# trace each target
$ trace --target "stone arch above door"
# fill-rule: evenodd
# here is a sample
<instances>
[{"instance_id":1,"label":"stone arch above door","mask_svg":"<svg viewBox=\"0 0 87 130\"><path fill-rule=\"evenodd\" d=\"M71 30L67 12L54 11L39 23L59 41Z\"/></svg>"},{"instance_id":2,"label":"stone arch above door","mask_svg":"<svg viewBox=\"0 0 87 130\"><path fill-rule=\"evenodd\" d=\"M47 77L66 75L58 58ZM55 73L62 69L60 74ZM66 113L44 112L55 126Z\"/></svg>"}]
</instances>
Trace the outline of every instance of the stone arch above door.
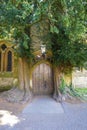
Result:
<instances>
[{"instance_id":1,"label":"stone arch above door","mask_svg":"<svg viewBox=\"0 0 87 130\"><path fill-rule=\"evenodd\" d=\"M43 62L39 64L36 64L38 65L34 67L32 74L32 85L33 93L36 95L48 95L53 93L53 74L52 67L48 64Z\"/></svg>"}]
</instances>

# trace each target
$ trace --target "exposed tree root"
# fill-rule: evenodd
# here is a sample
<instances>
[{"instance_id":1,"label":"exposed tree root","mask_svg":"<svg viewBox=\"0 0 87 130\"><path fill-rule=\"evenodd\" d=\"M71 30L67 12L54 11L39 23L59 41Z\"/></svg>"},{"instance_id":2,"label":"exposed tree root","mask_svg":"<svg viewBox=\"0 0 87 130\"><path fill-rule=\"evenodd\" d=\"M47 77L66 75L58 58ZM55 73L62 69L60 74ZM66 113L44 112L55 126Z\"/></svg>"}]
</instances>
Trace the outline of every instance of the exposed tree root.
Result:
<instances>
[{"instance_id":1,"label":"exposed tree root","mask_svg":"<svg viewBox=\"0 0 87 130\"><path fill-rule=\"evenodd\" d=\"M73 91L75 90L68 87L65 87L64 91L62 94L59 89L57 93L54 93L53 98L58 102L60 102L67 101L72 103L73 101L73 103L78 102L84 102L84 100L82 96L80 95L75 91Z\"/></svg>"},{"instance_id":2,"label":"exposed tree root","mask_svg":"<svg viewBox=\"0 0 87 130\"><path fill-rule=\"evenodd\" d=\"M11 89L11 90L3 92L0 94L0 97L8 101L9 102L23 103L27 103L26 102L31 100L32 98L32 94L30 93L25 92L15 87Z\"/></svg>"}]
</instances>

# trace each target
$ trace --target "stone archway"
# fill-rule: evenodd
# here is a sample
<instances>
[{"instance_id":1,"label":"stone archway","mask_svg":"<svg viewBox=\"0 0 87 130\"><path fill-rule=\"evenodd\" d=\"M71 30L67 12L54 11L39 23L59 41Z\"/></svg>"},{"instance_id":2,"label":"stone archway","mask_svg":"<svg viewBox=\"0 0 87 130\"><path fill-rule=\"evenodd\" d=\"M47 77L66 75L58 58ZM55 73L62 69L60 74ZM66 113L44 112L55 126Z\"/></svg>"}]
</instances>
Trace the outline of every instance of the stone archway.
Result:
<instances>
[{"instance_id":1,"label":"stone archway","mask_svg":"<svg viewBox=\"0 0 87 130\"><path fill-rule=\"evenodd\" d=\"M45 63L40 63L42 64L37 65L33 72L32 76L32 80L33 92L35 95L46 95L53 94L53 73L52 69L49 65Z\"/></svg>"}]
</instances>

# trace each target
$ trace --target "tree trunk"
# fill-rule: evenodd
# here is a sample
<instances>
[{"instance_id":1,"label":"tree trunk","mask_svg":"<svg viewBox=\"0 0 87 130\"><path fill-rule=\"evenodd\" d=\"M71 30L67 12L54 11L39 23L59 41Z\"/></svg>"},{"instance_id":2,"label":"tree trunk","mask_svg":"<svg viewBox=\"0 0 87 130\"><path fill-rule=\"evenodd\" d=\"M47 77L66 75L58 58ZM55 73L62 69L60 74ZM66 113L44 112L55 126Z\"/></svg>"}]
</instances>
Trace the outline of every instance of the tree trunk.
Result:
<instances>
[{"instance_id":1,"label":"tree trunk","mask_svg":"<svg viewBox=\"0 0 87 130\"><path fill-rule=\"evenodd\" d=\"M62 100L62 96L59 90L60 85L61 83L61 79L63 75L62 74L57 67L54 67L54 92L53 97L55 100L60 102Z\"/></svg>"},{"instance_id":2,"label":"tree trunk","mask_svg":"<svg viewBox=\"0 0 87 130\"><path fill-rule=\"evenodd\" d=\"M23 65L24 67L23 63L23 59L21 58L19 58L19 69L18 67L19 75L19 88L22 90L24 90L24 84L25 86L24 81L24 72L23 67L24 69Z\"/></svg>"},{"instance_id":3,"label":"tree trunk","mask_svg":"<svg viewBox=\"0 0 87 130\"><path fill-rule=\"evenodd\" d=\"M31 98L30 85L30 81L29 70L29 66L25 58L19 58L19 88L24 91L24 95L23 99L27 97L26 96L29 98Z\"/></svg>"}]
</instances>

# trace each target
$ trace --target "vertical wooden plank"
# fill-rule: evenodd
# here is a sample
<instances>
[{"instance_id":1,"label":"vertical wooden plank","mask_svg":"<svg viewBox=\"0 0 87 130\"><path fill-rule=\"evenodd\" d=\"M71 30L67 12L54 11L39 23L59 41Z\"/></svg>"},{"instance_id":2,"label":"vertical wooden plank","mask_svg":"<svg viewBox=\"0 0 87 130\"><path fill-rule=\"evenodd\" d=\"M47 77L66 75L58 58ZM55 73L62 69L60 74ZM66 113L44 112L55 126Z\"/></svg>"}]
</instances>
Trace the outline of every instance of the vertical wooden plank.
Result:
<instances>
[{"instance_id":1,"label":"vertical wooden plank","mask_svg":"<svg viewBox=\"0 0 87 130\"><path fill-rule=\"evenodd\" d=\"M40 66L39 71L39 81L40 79L39 84L41 88L42 83L41 82L41 68L42 70L41 65L40 63L39 68ZM40 90L39 89L39 91L40 91Z\"/></svg>"},{"instance_id":2,"label":"vertical wooden plank","mask_svg":"<svg viewBox=\"0 0 87 130\"><path fill-rule=\"evenodd\" d=\"M52 75L52 70L49 66L49 65L43 63L39 65L35 68L35 69L33 73L33 87L34 93L39 94L51 94L53 91L53 85L52 81L53 83L52 78L53 80Z\"/></svg>"}]
</instances>

